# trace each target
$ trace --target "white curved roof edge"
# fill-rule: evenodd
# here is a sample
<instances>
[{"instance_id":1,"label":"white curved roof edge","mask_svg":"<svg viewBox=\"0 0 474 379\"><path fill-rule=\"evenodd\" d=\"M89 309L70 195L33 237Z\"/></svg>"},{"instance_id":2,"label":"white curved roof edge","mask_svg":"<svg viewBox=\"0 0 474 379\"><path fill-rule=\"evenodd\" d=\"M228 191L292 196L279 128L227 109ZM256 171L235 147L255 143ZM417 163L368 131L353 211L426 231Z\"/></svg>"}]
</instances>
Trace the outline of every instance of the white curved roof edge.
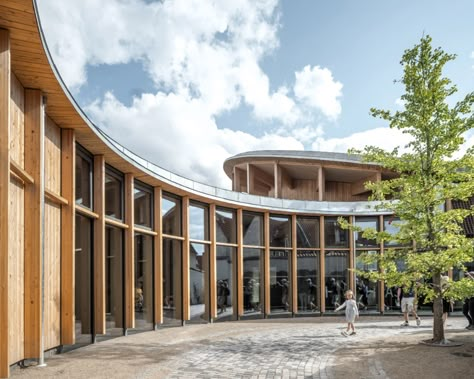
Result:
<instances>
[{"instance_id":1,"label":"white curved roof edge","mask_svg":"<svg viewBox=\"0 0 474 379\"><path fill-rule=\"evenodd\" d=\"M351 202L327 202L280 199L260 196L228 190L197 182L162 168L157 165L142 158L115 141L92 122L77 103L64 83L51 56L48 46L45 39L38 11L37 0L32 0L39 33L48 61L57 80L66 96L83 120L96 135L100 139L110 148L124 159L138 167L153 177L168 184L197 195L205 196L211 200L217 200L238 206L257 207L269 211L282 212L309 213L329 215L371 215L390 214L391 212L384 210L376 210L375 207L380 203L367 201Z\"/></svg>"}]
</instances>

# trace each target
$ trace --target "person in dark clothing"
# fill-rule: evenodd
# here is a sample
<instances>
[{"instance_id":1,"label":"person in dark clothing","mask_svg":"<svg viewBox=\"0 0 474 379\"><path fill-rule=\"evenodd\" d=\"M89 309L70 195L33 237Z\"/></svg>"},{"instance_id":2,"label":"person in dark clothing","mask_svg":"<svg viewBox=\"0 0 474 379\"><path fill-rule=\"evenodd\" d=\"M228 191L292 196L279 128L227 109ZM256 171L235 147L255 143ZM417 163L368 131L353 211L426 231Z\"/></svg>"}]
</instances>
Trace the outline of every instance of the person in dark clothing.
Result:
<instances>
[{"instance_id":1,"label":"person in dark clothing","mask_svg":"<svg viewBox=\"0 0 474 379\"><path fill-rule=\"evenodd\" d=\"M462 312L468 321L469 325L465 329L474 330L474 297L469 297L471 298L466 298L464 302ZM472 280L474 280L474 271L470 271L472 272L466 272L464 275Z\"/></svg>"}]
</instances>

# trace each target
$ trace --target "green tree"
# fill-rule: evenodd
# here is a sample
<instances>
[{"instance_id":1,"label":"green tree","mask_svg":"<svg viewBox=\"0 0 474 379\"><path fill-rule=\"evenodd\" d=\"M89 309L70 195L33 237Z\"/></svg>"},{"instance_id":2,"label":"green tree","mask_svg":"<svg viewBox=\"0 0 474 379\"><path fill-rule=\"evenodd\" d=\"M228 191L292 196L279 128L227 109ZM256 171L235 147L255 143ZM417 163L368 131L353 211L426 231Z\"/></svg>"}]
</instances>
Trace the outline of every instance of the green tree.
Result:
<instances>
[{"instance_id":1,"label":"green tree","mask_svg":"<svg viewBox=\"0 0 474 379\"><path fill-rule=\"evenodd\" d=\"M434 304L434 317L433 338L429 342L436 344L446 344L442 316L443 312L442 299L456 300L474 294L474 282L466 278L443 286L441 276L453 268L465 269L464 263L474 261L473 240L465 237L462 225L463 218L474 214L474 209L449 209L450 199L465 200L474 195L474 147L469 149L458 158L460 147L465 142L464 134L474 126L474 93L469 94L453 106L450 96L458 91L448 78L442 76L443 66L456 57L438 48L433 49L431 45L432 39L425 35L418 44L404 52L401 62L404 72L401 82L405 87L405 93L401 98L404 102L404 109L396 112L371 108L371 114L389 122L390 128L395 128L410 136L410 142L403 153L397 148L390 152L373 146L366 147L361 151L350 151L362 155L365 161L377 163L398 174L396 178L375 183L366 183L366 187L372 191L371 200L380 200L379 207L390 211L400 219L396 235L370 230L363 231L363 236L381 241L395 240L404 247L400 249L389 249L381 256L366 255L362 259L371 264L376 260L381 272L367 275L373 280L384 280L388 286L416 284L419 293ZM397 269L397 263L401 259L406 264L403 271Z\"/></svg>"}]
</instances>

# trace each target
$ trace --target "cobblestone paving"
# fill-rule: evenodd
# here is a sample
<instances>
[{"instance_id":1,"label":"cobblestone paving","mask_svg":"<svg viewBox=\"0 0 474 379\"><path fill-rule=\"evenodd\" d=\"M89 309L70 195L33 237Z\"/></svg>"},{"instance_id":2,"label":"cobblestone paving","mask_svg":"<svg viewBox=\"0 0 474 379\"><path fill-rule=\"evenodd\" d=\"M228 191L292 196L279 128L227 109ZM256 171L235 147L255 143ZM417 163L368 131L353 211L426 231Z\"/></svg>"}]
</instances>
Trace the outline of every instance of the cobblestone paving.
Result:
<instances>
[{"instance_id":1,"label":"cobblestone paving","mask_svg":"<svg viewBox=\"0 0 474 379\"><path fill-rule=\"evenodd\" d=\"M53 357L47 359L48 368L12 369L12 377L47 378L201 378L234 378L251 379L284 378L307 379L311 378L328 379L343 377L351 378L351 366L341 366L336 350L369 346L373 349L389 344L392 337L417 334L420 338L431 335L431 320L423 321L421 326L400 327L400 317L369 317L360 319L356 335L346 337L340 334L345 329L341 318L288 319L230 322L208 325L193 325L180 328L170 328L113 339ZM357 360L359 378L388 378L382 362L377 359L377 353ZM462 329L465 322L461 317L450 321L450 328ZM341 377L341 368L345 374Z\"/></svg>"}]
</instances>

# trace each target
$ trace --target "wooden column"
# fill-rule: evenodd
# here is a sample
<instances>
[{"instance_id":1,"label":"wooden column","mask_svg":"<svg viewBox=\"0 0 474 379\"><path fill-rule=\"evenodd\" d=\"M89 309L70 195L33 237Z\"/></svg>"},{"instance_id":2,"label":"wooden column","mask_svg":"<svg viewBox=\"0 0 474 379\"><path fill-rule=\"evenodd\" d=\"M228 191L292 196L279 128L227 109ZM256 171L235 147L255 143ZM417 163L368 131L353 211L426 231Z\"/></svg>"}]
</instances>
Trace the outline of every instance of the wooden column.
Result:
<instances>
[{"instance_id":1,"label":"wooden column","mask_svg":"<svg viewBox=\"0 0 474 379\"><path fill-rule=\"evenodd\" d=\"M182 259L183 263L182 265L183 291L183 321L188 321L191 319L190 300L190 247L189 224L189 196L184 196L182 200L182 216L183 244L183 250L182 248L183 255Z\"/></svg>"},{"instance_id":2,"label":"wooden column","mask_svg":"<svg viewBox=\"0 0 474 379\"><path fill-rule=\"evenodd\" d=\"M319 168L318 175L318 199L319 201L323 201L325 198L324 193L325 195L325 179L324 170L322 166Z\"/></svg>"},{"instance_id":3,"label":"wooden column","mask_svg":"<svg viewBox=\"0 0 474 379\"><path fill-rule=\"evenodd\" d=\"M94 191L93 196L94 212L99 216L94 221L93 234L94 278L94 306L95 334L106 334L105 301L105 160L103 155L98 155L94 157Z\"/></svg>"},{"instance_id":4,"label":"wooden column","mask_svg":"<svg viewBox=\"0 0 474 379\"><path fill-rule=\"evenodd\" d=\"M124 230L124 236L125 256L124 258L125 268L125 328L135 328L135 283L134 266L135 262L134 239L134 175L128 172L124 177L124 202L125 222L128 226L128 228Z\"/></svg>"},{"instance_id":5,"label":"wooden column","mask_svg":"<svg viewBox=\"0 0 474 379\"><path fill-rule=\"evenodd\" d=\"M9 321L8 294L9 288L8 283L9 273L8 268L9 246L9 196L10 174L10 155L9 151L10 143L10 68L10 54L9 31L0 28L0 208L2 211L0 213L0 377L9 377Z\"/></svg>"},{"instance_id":6,"label":"wooden column","mask_svg":"<svg viewBox=\"0 0 474 379\"><path fill-rule=\"evenodd\" d=\"M279 198L280 196L280 190L278 187L278 182L279 184L278 177L278 164L276 161L274 164L274 196L275 198Z\"/></svg>"},{"instance_id":7,"label":"wooden column","mask_svg":"<svg viewBox=\"0 0 474 379\"><path fill-rule=\"evenodd\" d=\"M270 299L271 301L270 292L270 217L269 212L264 212L264 244L265 248L264 253L264 283L265 288L264 295L264 315L265 317L270 314L271 308Z\"/></svg>"},{"instance_id":8,"label":"wooden column","mask_svg":"<svg viewBox=\"0 0 474 379\"><path fill-rule=\"evenodd\" d=\"M244 313L243 294L244 283L243 272L243 213L242 209L237 209L237 251L236 268L237 276L236 280L237 292L237 317L241 317Z\"/></svg>"},{"instance_id":9,"label":"wooden column","mask_svg":"<svg viewBox=\"0 0 474 379\"><path fill-rule=\"evenodd\" d=\"M163 263L162 248L162 241L163 237L161 207L162 209L162 189L159 187L154 187L154 231L157 233L154 237L154 311L154 320L155 326L163 323L163 272L162 267Z\"/></svg>"},{"instance_id":10,"label":"wooden column","mask_svg":"<svg viewBox=\"0 0 474 379\"><path fill-rule=\"evenodd\" d=\"M40 90L25 89L25 171L30 174L34 181L34 185L25 186L25 208L28 212L28 217L25 217L25 281L24 318L25 322L24 339L25 358L40 358L42 345L42 312L41 308L42 302L42 271L43 213L42 204L44 193L44 174L41 170L41 163L44 158L44 127L42 94Z\"/></svg>"},{"instance_id":11,"label":"wooden column","mask_svg":"<svg viewBox=\"0 0 474 379\"><path fill-rule=\"evenodd\" d=\"M291 266L290 264L291 272L291 309L293 314L298 313L298 298L297 293L298 289L297 274L297 217L294 213L291 218L291 237L292 242L291 261Z\"/></svg>"},{"instance_id":12,"label":"wooden column","mask_svg":"<svg viewBox=\"0 0 474 379\"><path fill-rule=\"evenodd\" d=\"M385 295L384 297L385 291L385 286L384 281L380 280L378 283L379 287L379 311L383 313L384 313L385 307ZM383 222L383 217L381 214L379 217L379 231L383 231L384 221ZM380 253L382 257L384 253L384 244L385 243L381 242L380 247ZM380 268L377 269L380 271Z\"/></svg>"},{"instance_id":13,"label":"wooden column","mask_svg":"<svg viewBox=\"0 0 474 379\"><path fill-rule=\"evenodd\" d=\"M61 129L61 196L67 200L68 204L63 204L61 208L61 223L62 227L61 232L61 345L67 345L74 344L75 340L75 290L75 214L74 210L75 198L75 137L74 130L70 129Z\"/></svg>"},{"instance_id":14,"label":"wooden column","mask_svg":"<svg viewBox=\"0 0 474 379\"><path fill-rule=\"evenodd\" d=\"M209 277L210 285L209 283L210 303L210 315L211 321L217 317L217 292L216 280L217 276L216 267L216 252L217 248L216 241L216 208L215 204L210 204L209 213L209 230L210 234L209 236L211 244L210 245L210 262Z\"/></svg>"},{"instance_id":15,"label":"wooden column","mask_svg":"<svg viewBox=\"0 0 474 379\"><path fill-rule=\"evenodd\" d=\"M355 266L355 253L354 232L350 230L349 231L349 268L354 270ZM349 288L355 293L356 289L355 288L355 275L354 271L349 270ZM349 216L349 221L353 226L355 223L355 216Z\"/></svg>"},{"instance_id":16,"label":"wooden column","mask_svg":"<svg viewBox=\"0 0 474 379\"><path fill-rule=\"evenodd\" d=\"M325 280L325 217L320 215L320 274L319 279L320 277L320 301L321 313L325 312L326 287Z\"/></svg>"}]
</instances>

